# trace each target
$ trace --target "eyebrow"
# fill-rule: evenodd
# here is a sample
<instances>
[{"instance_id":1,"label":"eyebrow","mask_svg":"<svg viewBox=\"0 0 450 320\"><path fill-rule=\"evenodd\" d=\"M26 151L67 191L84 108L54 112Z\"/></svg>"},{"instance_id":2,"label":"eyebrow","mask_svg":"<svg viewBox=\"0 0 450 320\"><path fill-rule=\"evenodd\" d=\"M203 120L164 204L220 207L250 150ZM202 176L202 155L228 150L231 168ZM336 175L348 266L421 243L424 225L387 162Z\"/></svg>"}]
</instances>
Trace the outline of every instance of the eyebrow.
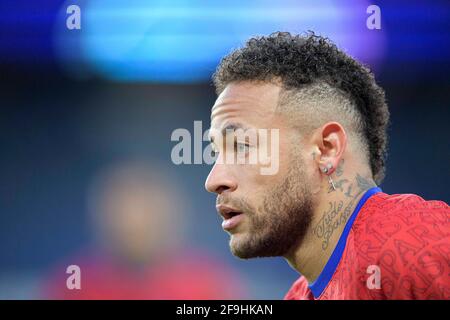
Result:
<instances>
[{"instance_id":1,"label":"eyebrow","mask_svg":"<svg viewBox=\"0 0 450 320\"><path fill-rule=\"evenodd\" d=\"M248 127L240 123L236 122L232 122L228 124L223 128L222 127L221 131L222 136L226 136L226 135L229 131L233 131L233 132L239 129L241 129L245 131L249 129ZM212 143L214 139L215 138L210 136L209 138Z\"/></svg>"},{"instance_id":2,"label":"eyebrow","mask_svg":"<svg viewBox=\"0 0 450 320\"><path fill-rule=\"evenodd\" d=\"M226 135L228 131L233 131L233 132L239 129L241 129L245 131L249 129L248 127L240 123L236 123L234 122L226 125L221 131L222 135Z\"/></svg>"}]
</instances>

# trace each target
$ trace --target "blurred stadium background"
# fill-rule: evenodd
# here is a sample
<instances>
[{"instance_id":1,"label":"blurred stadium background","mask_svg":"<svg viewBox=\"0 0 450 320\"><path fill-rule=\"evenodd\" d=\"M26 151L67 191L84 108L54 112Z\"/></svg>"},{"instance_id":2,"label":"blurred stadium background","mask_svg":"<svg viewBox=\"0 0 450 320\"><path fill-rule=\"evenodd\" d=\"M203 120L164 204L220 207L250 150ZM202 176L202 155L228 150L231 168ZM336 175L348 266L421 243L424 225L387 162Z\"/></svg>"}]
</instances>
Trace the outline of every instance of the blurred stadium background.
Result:
<instances>
[{"instance_id":1,"label":"blurred stadium background","mask_svg":"<svg viewBox=\"0 0 450 320\"><path fill-rule=\"evenodd\" d=\"M450 4L447 0L423 1L318 1L235 1L162 0L120 1L113 0L57 1L7 1L0 2L0 299L72 298L235 298L280 299L298 276L282 259L236 260L228 250L228 237L222 230L214 207L215 197L204 191L204 180L210 168L206 165L174 165L170 160L172 130L179 128L193 129L193 120L201 120L209 126L209 111L215 99L210 77L221 57L251 36L280 30L300 33L309 30L329 37L346 51L371 67L386 91L391 113L390 144L386 179L381 186L386 193L417 193L425 198L449 201L450 37ZM83 295L69 295L60 288L65 286L65 267L76 263L82 268L82 283L89 281ZM67 30L65 9L73 3L81 7L81 30ZM382 30L368 30L366 8L373 3L381 7ZM174 282L188 288L182 292ZM91 278L83 280L84 269Z\"/></svg>"}]
</instances>

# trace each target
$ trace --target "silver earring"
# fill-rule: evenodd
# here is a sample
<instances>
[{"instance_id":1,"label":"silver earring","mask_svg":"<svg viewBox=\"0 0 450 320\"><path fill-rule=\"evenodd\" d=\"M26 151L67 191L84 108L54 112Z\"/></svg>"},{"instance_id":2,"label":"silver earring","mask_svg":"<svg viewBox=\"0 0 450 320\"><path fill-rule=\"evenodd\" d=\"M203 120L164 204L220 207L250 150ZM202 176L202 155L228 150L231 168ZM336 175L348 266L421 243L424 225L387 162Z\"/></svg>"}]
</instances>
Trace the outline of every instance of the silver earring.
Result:
<instances>
[{"instance_id":1,"label":"silver earring","mask_svg":"<svg viewBox=\"0 0 450 320\"><path fill-rule=\"evenodd\" d=\"M329 182L331 186L333 189L334 190L336 190L336 188L333 181L330 176L328 176Z\"/></svg>"},{"instance_id":2,"label":"silver earring","mask_svg":"<svg viewBox=\"0 0 450 320\"><path fill-rule=\"evenodd\" d=\"M322 168L322 172L324 173L328 173L333 167L331 163L328 163L327 166Z\"/></svg>"},{"instance_id":3,"label":"silver earring","mask_svg":"<svg viewBox=\"0 0 450 320\"><path fill-rule=\"evenodd\" d=\"M334 166L330 163L328 163L325 168L324 166L322 169L323 173L328 174L329 170L331 170L333 167ZM330 175L328 175L328 178L330 186L334 189L332 190L336 190L336 188L332 179Z\"/></svg>"}]
</instances>

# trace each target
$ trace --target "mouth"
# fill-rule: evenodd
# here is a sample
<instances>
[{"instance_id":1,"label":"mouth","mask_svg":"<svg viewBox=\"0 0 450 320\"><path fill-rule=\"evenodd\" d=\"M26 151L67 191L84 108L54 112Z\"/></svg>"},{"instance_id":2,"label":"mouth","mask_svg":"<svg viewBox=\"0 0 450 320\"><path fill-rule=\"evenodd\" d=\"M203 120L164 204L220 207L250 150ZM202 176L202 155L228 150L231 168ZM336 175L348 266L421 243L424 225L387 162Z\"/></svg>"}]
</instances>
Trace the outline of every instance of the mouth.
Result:
<instances>
[{"instance_id":1,"label":"mouth","mask_svg":"<svg viewBox=\"0 0 450 320\"><path fill-rule=\"evenodd\" d=\"M243 212L240 211L231 207L224 205L217 205L216 208L217 210L223 218L224 219L222 223L222 228L227 231L234 229L239 223L243 218Z\"/></svg>"}]
</instances>

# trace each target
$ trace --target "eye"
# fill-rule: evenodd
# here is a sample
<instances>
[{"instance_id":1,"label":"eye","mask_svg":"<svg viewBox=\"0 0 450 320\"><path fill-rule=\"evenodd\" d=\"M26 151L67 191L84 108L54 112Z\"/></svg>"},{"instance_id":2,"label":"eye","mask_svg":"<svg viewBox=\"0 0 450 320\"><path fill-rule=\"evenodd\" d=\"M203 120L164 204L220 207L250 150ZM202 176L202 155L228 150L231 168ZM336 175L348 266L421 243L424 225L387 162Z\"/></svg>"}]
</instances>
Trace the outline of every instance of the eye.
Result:
<instances>
[{"instance_id":1,"label":"eye","mask_svg":"<svg viewBox=\"0 0 450 320\"><path fill-rule=\"evenodd\" d=\"M238 154L243 154L248 153L250 146L248 144L244 143L236 143L236 150Z\"/></svg>"}]
</instances>

